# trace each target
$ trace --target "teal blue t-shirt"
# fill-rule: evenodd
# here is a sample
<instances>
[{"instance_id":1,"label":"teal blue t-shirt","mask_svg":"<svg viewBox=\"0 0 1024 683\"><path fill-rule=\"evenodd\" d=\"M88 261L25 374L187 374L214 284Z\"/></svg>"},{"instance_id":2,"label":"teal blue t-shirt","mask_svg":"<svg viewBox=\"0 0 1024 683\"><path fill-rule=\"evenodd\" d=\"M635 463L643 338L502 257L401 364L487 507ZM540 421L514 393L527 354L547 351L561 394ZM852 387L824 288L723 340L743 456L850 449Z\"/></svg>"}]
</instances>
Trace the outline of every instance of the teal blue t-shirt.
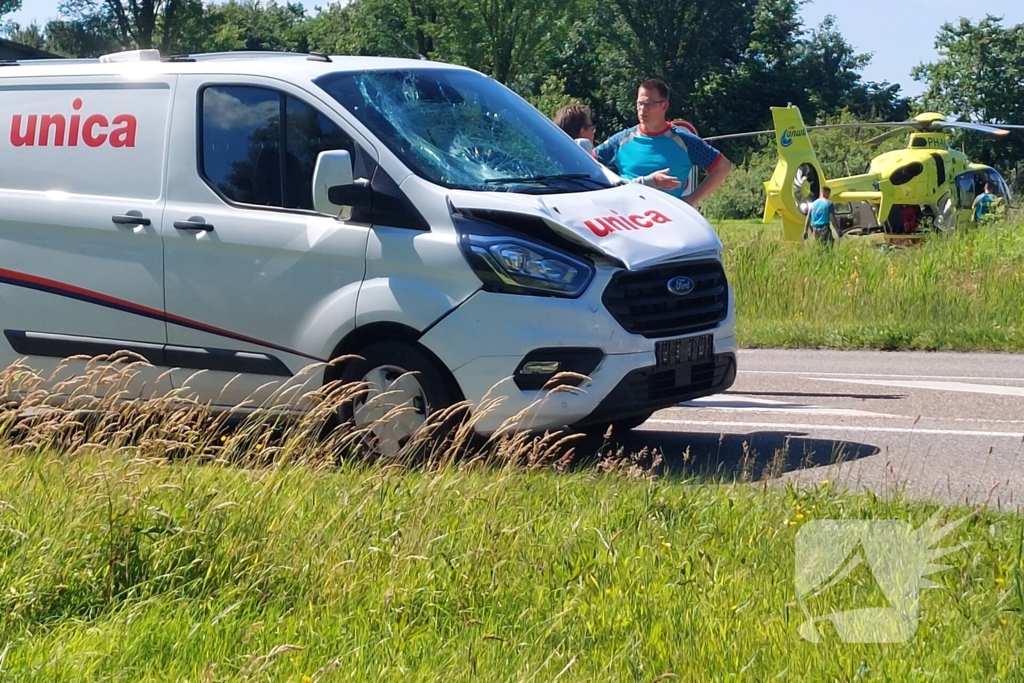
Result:
<instances>
[{"instance_id":1,"label":"teal blue t-shirt","mask_svg":"<svg viewBox=\"0 0 1024 683\"><path fill-rule=\"evenodd\" d=\"M991 194L982 194L977 197L974 204L974 218L976 222L980 222L984 216L991 212L992 208L992 204L995 199L995 196Z\"/></svg>"},{"instance_id":2,"label":"teal blue t-shirt","mask_svg":"<svg viewBox=\"0 0 1024 683\"><path fill-rule=\"evenodd\" d=\"M810 210L811 226L815 228L822 228L829 225L831 215L834 211L834 204L828 199L820 198L811 204Z\"/></svg>"},{"instance_id":3,"label":"teal blue t-shirt","mask_svg":"<svg viewBox=\"0 0 1024 683\"><path fill-rule=\"evenodd\" d=\"M671 175L683 182L680 188L665 191L679 198L693 190L689 186L689 178L693 165L707 171L721 158L722 154L699 137L680 127L670 126L663 132L657 135L643 133L638 125L615 134L595 149L594 155L603 165L616 167L619 175L628 180L648 175L656 171L668 168Z\"/></svg>"}]
</instances>

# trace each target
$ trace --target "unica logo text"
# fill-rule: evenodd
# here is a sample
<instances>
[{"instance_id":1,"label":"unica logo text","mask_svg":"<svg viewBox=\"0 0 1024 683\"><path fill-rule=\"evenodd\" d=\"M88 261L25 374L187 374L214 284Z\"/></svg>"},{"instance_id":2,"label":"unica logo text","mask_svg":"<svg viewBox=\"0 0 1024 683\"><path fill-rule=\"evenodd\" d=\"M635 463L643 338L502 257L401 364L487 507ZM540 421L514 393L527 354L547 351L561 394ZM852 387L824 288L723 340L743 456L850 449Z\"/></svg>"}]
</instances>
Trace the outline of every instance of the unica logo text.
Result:
<instances>
[{"instance_id":1,"label":"unica logo text","mask_svg":"<svg viewBox=\"0 0 1024 683\"><path fill-rule=\"evenodd\" d=\"M609 216L585 220L584 224L598 237L604 237L614 231L633 230L653 227L658 224L663 224L672 222L670 218L655 210L649 210L642 213L626 215L613 210Z\"/></svg>"},{"instance_id":2,"label":"unica logo text","mask_svg":"<svg viewBox=\"0 0 1024 683\"><path fill-rule=\"evenodd\" d=\"M73 114L14 114L11 119L10 142L15 147L49 146L62 147L76 147L80 145L95 148L105 145L116 148L130 148L136 145L137 118L130 114L118 114L109 119L106 115L97 113L86 115L79 113L83 106L82 98L76 98L72 103Z\"/></svg>"}]
</instances>

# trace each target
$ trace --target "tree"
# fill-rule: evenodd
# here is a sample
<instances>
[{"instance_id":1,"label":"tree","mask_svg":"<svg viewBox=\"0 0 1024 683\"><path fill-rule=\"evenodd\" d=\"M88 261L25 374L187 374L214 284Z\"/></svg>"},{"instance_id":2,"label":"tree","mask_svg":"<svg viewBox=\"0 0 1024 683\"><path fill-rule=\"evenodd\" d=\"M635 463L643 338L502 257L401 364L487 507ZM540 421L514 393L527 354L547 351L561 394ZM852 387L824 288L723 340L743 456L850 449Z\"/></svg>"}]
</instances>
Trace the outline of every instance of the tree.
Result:
<instances>
[{"instance_id":1,"label":"tree","mask_svg":"<svg viewBox=\"0 0 1024 683\"><path fill-rule=\"evenodd\" d=\"M309 48L308 31L309 21L304 7L299 3L278 4L272 0L264 4L256 0L246 0L242 2L232 0L226 3L206 6L185 6L178 18L178 29L170 51L177 53L207 52L240 50L255 51L271 50L276 51L307 52Z\"/></svg>"},{"instance_id":2,"label":"tree","mask_svg":"<svg viewBox=\"0 0 1024 683\"><path fill-rule=\"evenodd\" d=\"M989 15L976 24L964 18L955 24L947 23L942 26L934 43L940 58L936 62L918 65L912 73L915 80L927 83L927 90L922 97L922 104L928 109L954 116L962 120L979 122L1024 124L1024 23L1004 28L1002 18ZM970 156L1008 172L1018 171L1018 181L1024 181L1020 171L1024 171L1024 131L1015 131L1005 140L996 140L989 136L966 132L957 138Z\"/></svg>"},{"instance_id":3,"label":"tree","mask_svg":"<svg viewBox=\"0 0 1024 683\"><path fill-rule=\"evenodd\" d=\"M122 46L111 23L102 17L93 16L72 20L55 20L48 22L45 29L46 49L51 52L69 57L94 57L119 50Z\"/></svg>"},{"instance_id":4,"label":"tree","mask_svg":"<svg viewBox=\"0 0 1024 683\"><path fill-rule=\"evenodd\" d=\"M538 87L549 74L543 74L537 69L565 38L572 0L381 0L356 0L346 5L333 4L313 20L310 30L311 42L318 49L333 52L405 57L418 56L468 65L490 75L500 82L511 85L522 76L536 77Z\"/></svg>"},{"instance_id":5,"label":"tree","mask_svg":"<svg viewBox=\"0 0 1024 683\"><path fill-rule=\"evenodd\" d=\"M66 0L61 7L61 13L71 19L68 23L77 25L71 31L81 33L94 32L102 26L101 33L112 33L122 49L147 49L155 47L166 53L175 40L178 27L177 17L182 10L190 5L201 7L201 0Z\"/></svg>"},{"instance_id":6,"label":"tree","mask_svg":"<svg viewBox=\"0 0 1024 683\"><path fill-rule=\"evenodd\" d=\"M42 29L35 22L24 28L17 23L11 22L8 27L8 38L15 42L42 50L46 48L46 42L45 35Z\"/></svg>"},{"instance_id":7,"label":"tree","mask_svg":"<svg viewBox=\"0 0 1024 683\"><path fill-rule=\"evenodd\" d=\"M22 5L22 0L0 0L0 17L16 11L20 9ZM15 23L11 28L18 28Z\"/></svg>"}]
</instances>

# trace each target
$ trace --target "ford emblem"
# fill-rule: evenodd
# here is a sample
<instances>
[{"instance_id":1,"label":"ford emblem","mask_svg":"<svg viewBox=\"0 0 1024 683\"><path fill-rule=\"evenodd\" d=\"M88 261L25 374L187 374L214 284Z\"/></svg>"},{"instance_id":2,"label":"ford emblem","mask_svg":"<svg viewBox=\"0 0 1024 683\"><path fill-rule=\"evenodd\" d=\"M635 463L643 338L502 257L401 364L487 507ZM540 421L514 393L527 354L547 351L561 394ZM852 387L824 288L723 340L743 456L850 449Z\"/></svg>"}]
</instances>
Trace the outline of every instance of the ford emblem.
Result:
<instances>
[{"instance_id":1,"label":"ford emblem","mask_svg":"<svg viewBox=\"0 0 1024 683\"><path fill-rule=\"evenodd\" d=\"M690 278L683 276L670 279L667 283L667 289L671 294L679 296L686 296L694 290L695 286L695 282Z\"/></svg>"}]
</instances>

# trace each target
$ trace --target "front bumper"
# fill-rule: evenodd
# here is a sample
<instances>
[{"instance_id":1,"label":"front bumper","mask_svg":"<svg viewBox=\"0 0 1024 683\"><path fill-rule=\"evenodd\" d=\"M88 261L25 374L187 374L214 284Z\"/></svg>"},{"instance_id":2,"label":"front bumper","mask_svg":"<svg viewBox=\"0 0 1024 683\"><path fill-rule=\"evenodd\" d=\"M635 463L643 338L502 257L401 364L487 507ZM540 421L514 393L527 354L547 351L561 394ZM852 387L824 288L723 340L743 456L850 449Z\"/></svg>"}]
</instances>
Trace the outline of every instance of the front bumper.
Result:
<instances>
[{"instance_id":1,"label":"front bumper","mask_svg":"<svg viewBox=\"0 0 1024 683\"><path fill-rule=\"evenodd\" d=\"M638 369L628 373L588 416L573 425L578 428L607 424L613 421L648 415L654 411L698 398L727 391L735 381L737 369L735 353L718 353L711 360L668 368L662 367L650 367Z\"/></svg>"},{"instance_id":2,"label":"front bumper","mask_svg":"<svg viewBox=\"0 0 1024 683\"><path fill-rule=\"evenodd\" d=\"M603 420L628 418L727 389L735 378L735 311L730 298L727 318L714 328L679 337L714 334L714 368L708 375L708 363L658 368L655 352L657 340L628 332L608 312L601 299L612 273L599 271L588 292L576 300L478 292L422 336L420 341L450 369L464 396L474 408L475 429L484 436L506 428L537 431L597 423ZM600 350L605 356L580 386L554 392L521 389L515 382L513 375L528 354L538 349L555 347L584 347Z\"/></svg>"}]
</instances>

